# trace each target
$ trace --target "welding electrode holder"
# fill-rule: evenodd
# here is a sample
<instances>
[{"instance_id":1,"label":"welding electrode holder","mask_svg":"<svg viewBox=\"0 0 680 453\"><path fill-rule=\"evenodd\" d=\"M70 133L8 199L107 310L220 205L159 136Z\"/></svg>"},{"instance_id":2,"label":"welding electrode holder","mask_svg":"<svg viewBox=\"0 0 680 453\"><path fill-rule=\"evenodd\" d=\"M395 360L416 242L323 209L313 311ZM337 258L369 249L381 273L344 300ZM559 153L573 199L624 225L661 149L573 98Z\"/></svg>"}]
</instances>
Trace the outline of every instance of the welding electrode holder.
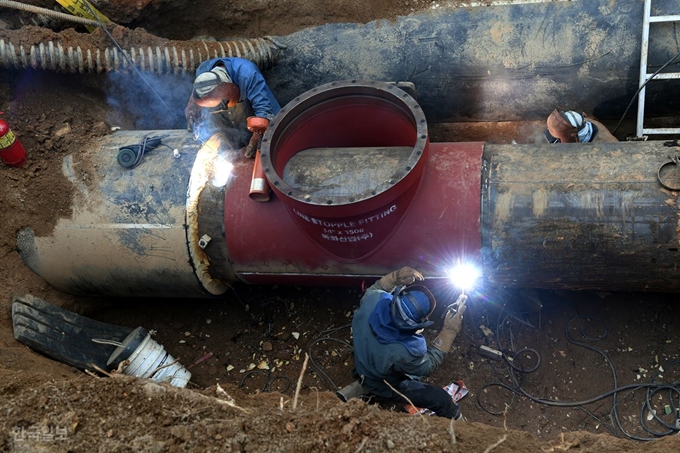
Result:
<instances>
[{"instance_id":1,"label":"welding electrode holder","mask_svg":"<svg viewBox=\"0 0 680 453\"><path fill-rule=\"evenodd\" d=\"M459 304L455 302L446 307L441 316L441 319L444 319L450 312L454 315L457 313Z\"/></svg>"},{"instance_id":2,"label":"welding electrode holder","mask_svg":"<svg viewBox=\"0 0 680 453\"><path fill-rule=\"evenodd\" d=\"M454 302L446 306L441 316L441 319L444 319L451 312L454 316L458 311L461 304L461 303L458 298ZM461 295L465 295L464 291ZM467 297L466 300L467 302Z\"/></svg>"}]
</instances>

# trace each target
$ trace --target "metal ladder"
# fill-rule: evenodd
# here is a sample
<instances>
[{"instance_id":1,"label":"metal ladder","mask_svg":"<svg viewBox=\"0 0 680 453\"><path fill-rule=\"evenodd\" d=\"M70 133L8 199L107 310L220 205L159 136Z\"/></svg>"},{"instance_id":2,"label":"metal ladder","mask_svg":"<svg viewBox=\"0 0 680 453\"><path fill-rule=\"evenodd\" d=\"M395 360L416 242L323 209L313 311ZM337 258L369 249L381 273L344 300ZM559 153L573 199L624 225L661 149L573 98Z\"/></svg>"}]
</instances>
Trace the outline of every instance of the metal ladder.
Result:
<instances>
[{"instance_id":1,"label":"metal ladder","mask_svg":"<svg viewBox=\"0 0 680 453\"><path fill-rule=\"evenodd\" d=\"M646 84L653 74L647 72L650 23L675 22L680 20L680 15L651 16L651 0L645 0L644 5L644 12L640 67L638 104L636 136L641 137L646 134L680 134L680 128L643 128L644 116ZM676 79L680 79L680 73L658 73L653 80Z\"/></svg>"}]
</instances>

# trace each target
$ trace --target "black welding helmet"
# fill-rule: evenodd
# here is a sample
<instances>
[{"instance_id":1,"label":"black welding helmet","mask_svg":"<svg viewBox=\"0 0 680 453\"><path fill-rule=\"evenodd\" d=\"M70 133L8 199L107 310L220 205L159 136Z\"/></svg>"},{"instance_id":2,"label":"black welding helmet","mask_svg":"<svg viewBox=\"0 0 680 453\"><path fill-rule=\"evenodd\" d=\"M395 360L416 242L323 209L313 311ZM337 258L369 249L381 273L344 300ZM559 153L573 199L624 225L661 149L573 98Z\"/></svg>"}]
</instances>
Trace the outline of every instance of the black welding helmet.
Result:
<instances>
[{"instance_id":1,"label":"black welding helmet","mask_svg":"<svg viewBox=\"0 0 680 453\"><path fill-rule=\"evenodd\" d=\"M397 327L403 330L417 330L431 326L434 322L427 320L433 312L436 306L436 301L433 295L427 287L420 285L412 285L408 287L404 286L398 287L395 291L390 307L390 315Z\"/></svg>"}]
</instances>

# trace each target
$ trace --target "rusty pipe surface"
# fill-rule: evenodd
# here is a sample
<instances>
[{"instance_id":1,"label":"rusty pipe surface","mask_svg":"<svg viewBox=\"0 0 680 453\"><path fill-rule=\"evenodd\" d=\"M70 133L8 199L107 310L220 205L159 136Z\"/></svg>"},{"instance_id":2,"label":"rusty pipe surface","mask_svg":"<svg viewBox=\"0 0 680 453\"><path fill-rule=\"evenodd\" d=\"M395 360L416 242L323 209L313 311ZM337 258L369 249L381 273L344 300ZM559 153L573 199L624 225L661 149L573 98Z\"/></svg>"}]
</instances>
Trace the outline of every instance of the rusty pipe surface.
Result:
<instances>
[{"instance_id":1,"label":"rusty pipe surface","mask_svg":"<svg viewBox=\"0 0 680 453\"><path fill-rule=\"evenodd\" d=\"M415 101L404 92L381 83L360 84L354 81L326 87L337 108L327 110L314 108L315 115L354 117L361 122L374 115L359 131L351 121L330 135L336 139L316 144L306 141L298 142L298 154L290 141L286 141L285 153L270 152L277 157L284 180L268 180L274 187L283 181L298 186L302 205L292 205L278 196L267 203L259 203L248 198L254 162L229 148L229 139L218 134L199 147L186 131L144 131L117 133L94 140L92 153L98 170L91 189L82 186L65 165L65 170L81 193L74 199L73 218L60 220L50 237L35 237L31 229L21 231L18 239L20 254L27 265L55 287L71 293L128 296L206 296L223 294L230 282L265 283L338 284L379 277L399 262L409 261L432 275L444 276L445 261L465 251L479 250L479 178L482 144L437 146L429 153L426 124ZM118 148L140 142L149 134L164 136L164 145L180 150L180 160L160 146L145 154L140 164L128 170L114 160ZM336 206L318 206L313 196L308 207L302 189L307 184L321 184L328 191ZM337 183L351 176L359 171L367 177L348 186ZM437 209L439 222L433 223L428 216ZM276 134L276 124L288 125L275 117L271 133ZM400 130L392 136L386 133L392 125ZM447 238L443 242L431 240L435 237ZM329 133L327 120L321 122ZM429 165L428 178L422 177Z\"/></svg>"},{"instance_id":2,"label":"rusty pipe surface","mask_svg":"<svg viewBox=\"0 0 680 453\"><path fill-rule=\"evenodd\" d=\"M319 85L341 79L355 78L412 83L418 89L418 101L430 122L491 121L518 121L543 119L557 106L583 111L602 119L619 119L639 86L643 2L627 0L556 1L551 0L472 2L464 6L436 9L369 24L339 23L307 28L287 36L257 40L235 40L228 43L209 41L169 41L136 30L114 29L113 33L125 51L142 70L164 73L192 73L201 60L217 56L241 56L255 61L264 70L275 57L277 66L265 74L269 86L282 105ZM35 42L21 40L17 31L1 30L0 63L8 68L30 68L69 72L123 71L127 69L123 56L99 30L90 35L71 32L53 33L40 29ZM658 68L678 52L678 32L672 23L656 23L650 32L649 68ZM647 117L676 115L675 100L680 92L680 81L667 80L659 84L647 84ZM677 15L677 0L654 0L655 15ZM170 91L177 82L169 77L162 89ZM667 69L676 73L677 63Z\"/></svg>"},{"instance_id":3,"label":"rusty pipe surface","mask_svg":"<svg viewBox=\"0 0 680 453\"><path fill-rule=\"evenodd\" d=\"M219 208L224 198L224 187L213 187L214 162L219 158L219 136L202 146L195 143L190 133L183 131L120 131L93 143L90 155L98 171L94 176L94 185L90 188L81 183L73 170L73 157L66 157L63 167L64 174L75 184L76 192L73 202L73 217L60 220L50 237L36 237L29 227L18 234L18 250L26 265L58 289L76 294L160 297L164 296L201 297L223 293L227 288L223 281L211 277L201 240L215 250L224 242L221 232L221 219L216 226L208 220L201 223L206 203L210 204L208 211L214 211L213 204ZM143 142L144 136L162 136L162 146L146 152L138 167L131 169L122 167L116 160L119 148ZM227 261L215 264L224 279L232 278ZM180 151L179 158L174 157L173 148Z\"/></svg>"},{"instance_id":4,"label":"rusty pipe surface","mask_svg":"<svg viewBox=\"0 0 680 453\"><path fill-rule=\"evenodd\" d=\"M23 261L52 285L67 292L98 295L207 297L224 293L233 281L255 284L343 284L370 281L404 264L419 268L428 279L444 280L451 265L464 259L478 262L489 285L505 287L614 290L680 291L678 194L662 187L657 178L660 166L668 162L668 148L661 142L637 142L549 145L486 145L482 143L428 143L426 123L413 99L402 91L376 82L347 81L315 89L273 118L263 140L263 167L276 196L264 204L248 198L254 163L229 147L229 139L218 134L199 146L186 131L121 132L97 139L93 146L98 172L89 189L75 177L68 157L63 168L78 190L70 219L60 219L50 237L36 237L30 229L21 231L17 242ZM150 151L135 169L124 169L114 161L117 148L142 141L146 134L165 136L164 143L181 151L179 160L163 146Z\"/></svg>"},{"instance_id":5,"label":"rusty pipe surface","mask_svg":"<svg viewBox=\"0 0 680 453\"><path fill-rule=\"evenodd\" d=\"M482 205L482 231L485 274L492 285L525 288L619 290L680 291L680 254L679 250L680 212L677 202L680 193L663 188L657 177L658 170L668 159L668 148L661 142L608 143L548 145L487 145L484 151Z\"/></svg>"}]
</instances>

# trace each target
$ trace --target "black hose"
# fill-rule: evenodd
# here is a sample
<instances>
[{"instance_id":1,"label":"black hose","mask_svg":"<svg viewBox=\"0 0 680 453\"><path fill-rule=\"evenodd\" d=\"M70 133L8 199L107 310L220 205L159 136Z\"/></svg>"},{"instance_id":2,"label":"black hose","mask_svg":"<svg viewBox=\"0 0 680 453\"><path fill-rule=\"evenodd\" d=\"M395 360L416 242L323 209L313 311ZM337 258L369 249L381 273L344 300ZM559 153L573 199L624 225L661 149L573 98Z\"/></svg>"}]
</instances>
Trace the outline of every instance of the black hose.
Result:
<instances>
[{"instance_id":1,"label":"black hose","mask_svg":"<svg viewBox=\"0 0 680 453\"><path fill-rule=\"evenodd\" d=\"M583 325L579 326L578 330L582 337L588 341L595 342L604 339L608 333L607 324L601 319L596 317L576 314L567 323L565 327L565 337L570 343L590 350L602 356L609 366L612 374L613 389L585 400L570 402L566 402L540 398L530 394L523 388L521 382L524 376L537 370L541 362L540 355L536 350L529 348L523 348L515 352L503 350L501 346L501 331L509 316L503 318L503 314L506 310L504 305L499 314L496 329L496 339L509 370L510 384L504 383L499 381L486 384L480 388L477 394L477 401L482 410L493 415L503 415L508 410L498 411L492 410L485 406L480 397L489 387L498 387L509 391L513 396L508 408L514 401L515 396L521 395L536 403L556 407L573 407L581 410L611 431L614 435L618 436L615 427L605 423L594 414L583 407L612 396L612 407L609 415L621 434L629 439L641 441L650 441L668 435L680 432L678 410L674 402L674 396L680 397L680 388L677 382L670 385L654 382L661 372L654 373L649 383L632 384L619 387L616 370L611 361L605 352L592 345L578 341L571 336L570 327L574 321L584 319L597 321L601 329L601 334L594 336L587 334ZM646 390L646 396L640 410L640 425L643 430L655 437L642 437L630 433L624 428L619 416L619 409L620 403L635 392L642 389ZM674 414L676 424L668 423L653 411L652 397L667 390L672 414ZM528 351L536 356L536 364L530 368L524 369L522 364L513 358ZM652 415L652 419L667 430L656 431L649 427L645 415L646 410ZM666 370L671 367L678 364L680 359L663 366ZM512 340L512 330L509 331Z\"/></svg>"},{"instance_id":2,"label":"black hose","mask_svg":"<svg viewBox=\"0 0 680 453\"><path fill-rule=\"evenodd\" d=\"M353 349L352 344L345 340L338 339L333 337L326 336L318 338L314 341L310 345L308 354L310 363L316 372L324 378L324 382L327 390L338 391L339 387L335 383L331 377L325 372L321 366L316 363L313 356L312 350L315 345L323 341L334 341L342 344L349 347L352 351ZM333 387L331 388L327 385L329 384Z\"/></svg>"},{"instance_id":3,"label":"black hose","mask_svg":"<svg viewBox=\"0 0 680 453\"><path fill-rule=\"evenodd\" d=\"M632 104L639 94L640 92L647 84L650 81L657 75L665 68L669 65L676 59L680 57L680 53L679 53L669 60L663 65L648 79L642 84L634 94L632 98L626 108L621 118L615 127L612 131L613 136L621 124L625 117Z\"/></svg>"},{"instance_id":4,"label":"black hose","mask_svg":"<svg viewBox=\"0 0 680 453\"><path fill-rule=\"evenodd\" d=\"M86 0L84 3L92 16L94 17L99 24L101 29L104 31L129 64L152 92L169 113L172 118L173 112L163 99L158 92L149 82L146 78L132 61L129 56L125 53L120 45L103 23L99 17L94 11Z\"/></svg>"},{"instance_id":5,"label":"black hose","mask_svg":"<svg viewBox=\"0 0 680 453\"><path fill-rule=\"evenodd\" d=\"M290 379L286 376L282 375L276 375L272 376L269 370L254 369L244 374L244 375L239 383L238 388L241 389L245 385L245 381L250 377L256 374L265 374L265 381L263 385L260 390L263 392L272 392L272 385L277 381L283 381L285 384L285 388L275 390L280 393L285 394L291 387L291 383Z\"/></svg>"},{"instance_id":6,"label":"black hose","mask_svg":"<svg viewBox=\"0 0 680 453\"><path fill-rule=\"evenodd\" d=\"M161 142L165 136L155 136L151 137L145 136L141 144L128 145L120 148L117 156L117 160L120 165L126 168L131 169L136 167L140 164L145 152L152 150L159 146L164 146L172 150L171 147Z\"/></svg>"}]
</instances>

